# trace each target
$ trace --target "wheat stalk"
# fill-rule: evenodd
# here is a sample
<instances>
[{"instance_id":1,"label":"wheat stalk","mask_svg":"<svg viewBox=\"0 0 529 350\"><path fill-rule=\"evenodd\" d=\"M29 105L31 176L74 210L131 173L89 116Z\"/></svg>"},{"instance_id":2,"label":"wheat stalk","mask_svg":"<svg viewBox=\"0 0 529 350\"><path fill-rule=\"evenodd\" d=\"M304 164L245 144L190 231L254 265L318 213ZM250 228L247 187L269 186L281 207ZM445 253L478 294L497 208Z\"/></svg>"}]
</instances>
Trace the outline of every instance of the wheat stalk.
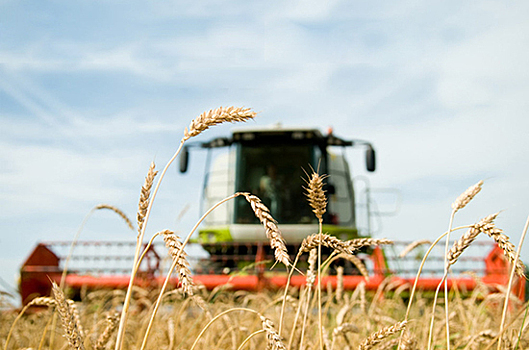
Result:
<instances>
[{"instance_id":1,"label":"wheat stalk","mask_svg":"<svg viewBox=\"0 0 529 350\"><path fill-rule=\"evenodd\" d=\"M478 183L470 187L457 198L452 204L452 210L449 222L448 233L446 237L445 248L444 273L445 277L443 278L444 284L445 317L446 323L446 342L447 350L450 350L450 329L448 319L449 308L448 305L449 304L448 297L448 289L446 277L448 273L449 264L447 259L448 255L449 249L450 232L452 231L452 226L454 218L456 212L464 208L479 192L483 184L482 179ZM436 291L434 302L434 310L435 308L436 300L439 288ZM428 350L430 349L430 340L428 346ZM433 324L433 316L432 318L432 326Z\"/></svg>"},{"instance_id":2,"label":"wheat stalk","mask_svg":"<svg viewBox=\"0 0 529 350\"><path fill-rule=\"evenodd\" d=\"M506 292L505 293L505 299L503 307L502 316L500 326L500 333L504 332L504 327L507 314L507 310L509 302L509 299L511 295L511 291L513 284L515 271L518 266L518 262L520 262L519 258L521 249L527 233L529 226L529 215L521 235L519 243L518 248L514 254L514 258L513 265L511 268L509 280ZM501 346L502 338L499 338L497 350L501 350ZM506 347L511 348L511 346L506 342Z\"/></svg>"},{"instance_id":3,"label":"wheat stalk","mask_svg":"<svg viewBox=\"0 0 529 350\"><path fill-rule=\"evenodd\" d=\"M359 292L360 304L361 312L362 314L366 314L367 301L366 298L366 283L363 281L362 281L358 284L357 288Z\"/></svg>"},{"instance_id":4,"label":"wheat stalk","mask_svg":"<svg viewBox=\"0 0 529 350\"><path fill-rule=\"evenodd\" d=\"M323 180L327 175L320 176L314 170L308 181L308 187L305 187L307 197L309 204L312 208L313 212L317 218L319 223L318 238L319 241L318 246L318 267L317 271L318 279L318 287L317 291L318 299L318 321L319 335L320 349L324 350L324 336L321 305L321 240L323 220L323 216L326 211L327 201L323 187Z\"/></svg>"},{"instance_id":5,"label":"wheat stalk","mask_svg":"<svg viewBox=\"0 0 529 350\"><path fill-rule=\"evenodd\" d=\"M361 350L365 350L370 349L381 342L388 337L406 328L407 321L403 321L395 324L391 326L386 327L372 334L361 343L358 349Z\"/></svg>"},{"instance_id":6,"label":"wheat stalk","mask_svg":"<svg viewBox=\"0 0 529 350\"><path fill-rule=\"evenodd\" d=\"M72 349L80 350L84 350L84 347L81 335L74 315L63 293L59 288L55 282L52 282L52 288L53 296L55 300L57 307L58 312L62 322L64 333L65 331L65 337L68 341L69 344Z\"/></svg>"},{"instance_id":7,"label":"wheat stalk","mask_svg":"<svg viewBox=\"0 0 529 350\"><path fill-rule=\"evenodd\" d=\"M257 196L246 193L242 193L242 194L250 204L256 216L264 226L266 235L270 241L270 245L274 250L275 257L276 261L282 262L287 267L291 265L284 239L281 232L277 226L275 219L271 215L269 210L261 201Z\"/></svg>"},{"instance_id":8,"label":"wheat stalk","mask_svg":"<svg viewBox=\"0 0 529 350\"><path fill-rule=\"evenodd\" d=\"M210 127L219 124L226 122L238 122L250 120L256 117L256 112L252 112L250 108L239 107L235 107L221 107L204 112L190 123L189 128L185 128L184 135L182 141L186 141L190 138L198 135Z\"/></svg>"},{"instance_id":9,"label":"wheat stalk","mask_svg":"<svg viewBox=\"0 0 529 350\"><path fill-rule=\"evenodd\" d=\"M108 204L100 204L94 207L95 210L107 209L112 211L119 215L126 223L131 230L134 230L134 227L131 221L123 211L116 207Z\"/></svg>"},{"instance_id":10,"label":"wheat stalk","mask_svg":"<svg viewBox=\"0 0 529 350\"><path fill-rule=\"evenodd\" d=\"M142 229L146 214L149 203L150 192L153 185L154 179L158 172L155 169L155 163L151 162L147 176L146 175L145 181L141 189L137 215L138 230L139 234L142 230Z\"/></svg>"}]
</instances>

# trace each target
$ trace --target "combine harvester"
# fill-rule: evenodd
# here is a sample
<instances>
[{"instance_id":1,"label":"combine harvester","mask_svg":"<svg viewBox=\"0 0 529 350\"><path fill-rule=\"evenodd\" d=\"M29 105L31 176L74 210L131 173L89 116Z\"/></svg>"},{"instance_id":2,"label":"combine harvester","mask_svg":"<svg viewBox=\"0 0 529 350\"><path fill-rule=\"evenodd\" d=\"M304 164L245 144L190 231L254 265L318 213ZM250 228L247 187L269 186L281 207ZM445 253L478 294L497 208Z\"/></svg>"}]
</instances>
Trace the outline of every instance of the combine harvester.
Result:
<instances>
[{"instance_id":1,"label":"combine harvester","mask_svg":"<svg viewBox=\"0 0 529 350\"><path fill-rule=\"evenodd\" d=\"M318 223L306 201L303 188L306 184L303 179L315 168L321 174L328 174L325 188L329 201L323 224L323 231L344 240L359 238L355 213L355 194L349 165L346 160L345 149L349 147L364 147L367 171L375 172L375 151L370 143L362 140L343 140L330 133L323 135L318 129L298 128L284 128L278 125L269 128L235 129L230 138L216 138L208 142L190 144L184 148L179 164L180 172L186 173L191 148L207 149L207 164L203 189L202 208L209 208L220 200L236 192L250 192L260 197L277 221L293 259L304 237L318 232ZM287 279L284 267L279 265L270 270L274 258L262 226L244 198L238 197L218 208L209 215L200 231L196 242L208 253L208 258L192 261L195 282L209 289L228 284L235 289L253 290L284 287ZM135 242L86 242L77 243L65 284L78 293L83 289L106 288L127 288ZM400 258L398 254L408 242L396 242L382 251L380 247L363 249L357 256L368 268L369 278L362 276L355 264L341 259L334 261L322 283L336 288L338 266L344 267L343 284L345 289L354 289L360 282L365 282L368 289L375 290L383 283L388 283L395 288L413 285L420 260L416 252ZM493 243L475 242L470 250L461 256L448 280L449 286L457 285L463 291L472 290L481 283L490 286L505 285L508 280L508 265L501 250ZM37 296L50 294L50 279L58 282L71 242L46 242L38 245L22 266L20 288L23 304ZM160 285L169 264L165 247L159 244L151 247L141 267L136 283L142 286ZM440 247L429 259L418 284L420 290L434 291L442 278L443 252ZM524 299L525 283L518 281L514 289L517 296ZM305 284L305 276L294 275L290 285L297 286ZM210 165L211 153L217 149L220 153ZM303 270L307 265L305 256L298 266ZM473 271L473 276L464 273L469 270ZM331 251L323 251L328 256Z\"/></svg>"}]
</instances>

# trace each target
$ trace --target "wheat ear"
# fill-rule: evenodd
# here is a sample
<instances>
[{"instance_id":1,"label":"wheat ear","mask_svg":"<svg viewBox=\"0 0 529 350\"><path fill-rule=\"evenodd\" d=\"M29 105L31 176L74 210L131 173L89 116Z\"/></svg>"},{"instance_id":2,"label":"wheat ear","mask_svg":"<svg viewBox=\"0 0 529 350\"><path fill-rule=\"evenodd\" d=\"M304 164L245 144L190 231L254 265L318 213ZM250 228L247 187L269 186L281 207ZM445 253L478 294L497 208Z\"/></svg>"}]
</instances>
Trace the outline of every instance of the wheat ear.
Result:
<instances>
[{"instance_id":1,"label":"wheat ear","mask_svg":"<svg viewBox=\"0 0 529 350\"><path fill-rule=\"evenodd\" d=\"M314 171L310 177L310 179L306 180L308 186L303 188L306 190L305 196L306 195L308 202L311 207L314 214L319 221L323 220L323 215L325 214L327 205L327 199L325 195L325 191L323 189L323 180L329 176L325 175L320 175Z\"/></svg>"},{"instance_id":2,"label":"wheat ear","mask_svg":"<svg viewBox=\"0 0 529 350\"><path fill-rule=\"evenodd\" d=\"M348 246L352 249L357 250L362 248L366 246L371 246L386 245L393 244L393 241L390 240L385 238L358 238L347 241Z\"/></svg>"},{"instance_id":3,"label":"wheat ear","mask_svg":"<svg viewBox=\"0 0 529 350\"><path fill-rule=\"evenodd\" d=\"M55 299L54 299L50 297L36 297L38 298L34 298L31 302L26 305L28 306L32 306L34 305L51 307L55 307L56 305Z\"/></svg>"},{"instance_id":4,"label":"wheat ear","mask_svg":"<svg viewBox=\"0 0 529 350\"><path fill-rule=\"evenodd\" d=\"M154 182L154 179L158 172L155 169L155 163L151 162L148 173L145 179L145 181L141 189L139 202L137 216L138 232L141 232L147 211L149 203L149 199L151 190Z\"/></svg>"},{"instance_id":5,"label":"wheat ear","mask_svg":"<svg viewBox=\"0 0 529 350\"><path fill-rule=\"evenodd\" d=\"M268 349L277 350L286 350L286 348L274 326L271 320L259 314L262 324L262 329L266 332L268 345L267 346Z\"/></svg>"},{"instance_id":6,"label":"wheat ear","mask_svg":"<svg viewBox=\"0 0 529 350\"><path fill-rule=\"evenodd\" d=\"M243 193L243 195L250 204L256 216L264 226L266 235L270 241L271 248L274 248L275 259L283 264L287 267L291 265L284 239L281 232L277 226L275 219L271 215L269 210L261 201L257 196L247 193Z\"/></svg>"},{"instance_id":7,"label":"wheat ear","mask_svg":"<svg viewBox=\"0 0 529 350\"><path fill-rule=\"evenodd\" d=\"M344 256L340 255L339 257L342 257L347 260L353 263L363 277L367 280L369 280L369 274L367 269L361 259L360 259L355 255L350 255Z\"/></svg>"},{"instance_id":8,"label":"wheat ear","mask_svg":"<svg viewBox=\"0 0 529 350\"><path fill-rule=\"evenodd\" d=\"M239 107L235 107L221 107L204 112L190 123L189 128L185 129L182 141L186 141L190 138L198 135L210 127L219 124L226 122L238 122L250 120L256 117L256 113L249 108Z\"/></svg>"},{"instance_id":9,"label":"wheat ear","mask_svg":"<svg viewBox=\"0 0 529 350\"><path fill-rule=\"evenodd\" d=\"M53 296L55 300L57 307L58 312L61 319L66 338L69 344L72 349L80 350L84 350L84 347L81 335L74 315L63 293L59 288L55 282L52 282L52 288Z\"/></svg>"},{"instance_id":10,"label":"wheat ear","mask_svg":"<svg viewBox=\"0 0 529 350\"><path fill-rule=\"evenodd\" d=\"M131 230L135 230L131 220L129 219L125 213L118 208L114 206L107 204L100 204L94 207L95 210L107 209L112 211L119 215L126 223Z\"/></svg>"},{"instance_id":11,"label":"wheat ear","mask_svg":"<svg viewBox=\"0 0 529 350\"><path fill-rule=\"evenodd\" d=\"M365 238L360 238L347 241L342 241L336 237L326 234L312 234L304 238L299 249L298 255L309 251L319 246L320 244L324 246L335 250L340 253L348 255L354 255L356 251L365 246L388 244L392 244L393 242L387 239Z\"/></svg>"},{"instance_id":12,"label":"wheat ear","mask_svg":"<svg viewBox=\"0 0 529 350\"><path fill-rule=\"evenodd\" d=\"M499 213L495 213L486 217L479 222L470 227L470 228L460 239L455 242L452 247L449 251L447 255L448 267L454 264L465 249L469 247L471 244L484 229L490 231L497 230L493 227L494 225L492 223Z\"/></svg>"},{"instance_id":13,"label":"wheat ear","mask_svg":"<svg viewBox=\"0 0 529 350\"><path fill-rule=\"evenodd\" d=\"M172 231L168 230L161 231L165 244L169 251L169 253L173 259L178 259L176 267L183 292L190 296L194 295L193 290L195 286L193 281L191 277L191 273L189 267L189 263L186 257L187 255L183 249L182 243L179 241L178 237Z\"/></svg>"},{"instance_id":14,"label":"wheat ear","mask_svg":"<svg viewBox=\"0 0 529 350\"><path fill-rule=\"evenodd\" d=\"M370 349L381 342L388 337L400 331L405 329L407 321L403 321L395 324L391 326L386 327L372 334L361 343L358 349L361 350L365 350Z\"/></svg>"},{"instance_id":15,"label":"wheat ear","mask_svg":"<svg viewBox=\"0 0 529 350\"><path fill-rule=\"evenodd\" d=\"M492 238L504 252L504 254L510 263L515 265L515 271L517 275L523 278L526 278L525 273L525 266L521 259L516 259L516 249L513 243L510 241L508 236L504 234L502 230L497 228L490 224L489 224L482 227L482 232Z\"/></svg>"},{"instance_id":16,"label":"wheat ear","mask_svg":"<svg viewBox=\"0 0 529 350\"><path fill-rule=\"evenodd\" d=\"M317 234L312 234L304 238L298 252L299 255L303 253L308 252L318 247L320 244L324 246L335 250L341 253L346 254L354 254L355 250L348 245L347 242L342 241L336 237L327 234L323 234L315 233Z\"/></svg>"},{"instance_id":17,"label":"wheat ear","mask_svg":"<svg viewBox=\"0 0 529 350\"><path fill-rule=\"evenodd\" d=\"M336 270L337 270L337 278L336 297L337 302L341 302L343 298L344 284L343 275L344 277L344 269L342 266L338 266Z\"/></svg>"},{"instance_id":18,"label":"wheat ear","mask_svg":"<svg viewBox=\"0 0 529 350\"><path fill-rule=\"evenodd\" d=\"M98 338L96 343L94 346L94 350L104 350L106 345L115 329L116 329L119 319L119 313L115 312L113 312L113 313L107 316L106 321L107 324L103 332Z\"/></svg>"},{"instance_id":19,"label":"wheat ear","mask_svg":"<svg viewBox=\"0 0 529 350\"><path fill-rule=\"evenodd\" d=\"M463 209L481 190L483 184L483 180L480 180L479 182L474 185L470 187L457 198L452 204L452 209L453 211L457 211Z\"/></svg>"},{"instance_id":20,"label":"wheat ear","mask_svg":"<svg viewBox=\"0 0 529 350\"><path fill-rule=\"evenodd\" d=\"M310 288L311 288L315 281L316 277L316 271L315 273L317 258L317 248L316 250L315 248L310 250L308 261L308 268L306 276L306 285Z\"/></svg>"},{"instance_id":21,"label":"wheat ear","mask_svg":"<svg viewBox=\"0 0 529 350\"><path fill-rule=\"evenodd\" d=\"M402 258L418 247L424 244L429 244L429 246L432 242L429 240L416 240L408 245L400 252L399 257Z\"/></svg>"}]
</instances>

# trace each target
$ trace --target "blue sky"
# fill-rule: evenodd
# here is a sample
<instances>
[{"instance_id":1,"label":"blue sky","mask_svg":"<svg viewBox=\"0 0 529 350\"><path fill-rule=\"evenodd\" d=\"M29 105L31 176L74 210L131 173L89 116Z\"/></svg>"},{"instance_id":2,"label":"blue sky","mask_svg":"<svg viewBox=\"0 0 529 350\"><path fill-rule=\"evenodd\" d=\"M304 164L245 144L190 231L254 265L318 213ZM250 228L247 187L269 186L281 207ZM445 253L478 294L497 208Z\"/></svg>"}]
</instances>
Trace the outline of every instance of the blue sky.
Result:
<instances>
[{"instance_id":1,"label":"blue sky","mask_svg":"<svg viewBox=\"0 0 529 350\"><path fill-rule=\"evenodd\" d=\"M229 1L184 1L150 2L96 1L88 2L0 0L0 191L1 195L0 226L0 278L14 287L17 269L39 240L72 239L86 213L97 203L115 204L134 218L143 179L152 160L161 168L173 153L188 122L205 110L227 105L248 106L260 113L253 125L266 125L280 121L287 125L315 126L325 130L331 125L338 136L371 140L377 150L379 170L369 177L372 187L397 189L403 197L398 215L378 220L376 236L408 240L436 236L447 229L451 203L461 192L481 179L486 180L482 193L456 217L456 224L472 223L493 212L504 210L496 222L517 244L529 210L526 204L529 191L528 168L529 90L529 5L522 1L461 2L457 1L271 1L267 2ZM197 218L203 160L194 154L189 175L181 176L173 169L164 183L148 230L169 228L185 233ZM95 213L81 235L85 239L134 239L134 234L109 212ZM364 175L361 152L348 152L355 175ZM204 140L229 133L230 126L219 126L200 137ZM178 213L189 204L192 210L177 224ZM529 248L525 248L522 256L529 256Z\"/></svg>"}]
</instances>

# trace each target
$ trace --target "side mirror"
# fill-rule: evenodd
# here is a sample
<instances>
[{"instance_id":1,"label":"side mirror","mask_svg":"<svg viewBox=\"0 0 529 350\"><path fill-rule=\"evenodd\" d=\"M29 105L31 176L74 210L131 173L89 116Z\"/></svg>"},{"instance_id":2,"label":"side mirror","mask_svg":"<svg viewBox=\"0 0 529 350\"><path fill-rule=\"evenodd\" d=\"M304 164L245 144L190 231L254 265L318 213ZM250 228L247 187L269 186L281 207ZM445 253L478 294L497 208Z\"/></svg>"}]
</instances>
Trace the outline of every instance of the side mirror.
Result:
<instances>
[{"instance_id":1,"label":"side mirror","mask_svg":"<svg viewBox=\"0 0 529 350\"><path fill-rule=\"evenodd\" d=\"M184 146L181 151L180 155L179 156L179 170L181 173L185 173L187 171L189 159L189 151L187 146Z\"/></svg>"},{"instance_id":2,"label":"side mirror","mask_svg":"<svg viewBox=\"0 0 529 350\"><path fill-rule=\"evenodd\" d=\"M324 184L324 188L325 192L329 195L333 195L336 194L336 190L334 185L329 183L325 183L327 184Z\"/></svg>"},{"instance_id":3,"label":"side mirror","mask_svg":"<svg viewBox=\"0 0 529 350\"><path fill-rule=\"evenodd\" d=\"M374 147L373 149L372 145L368 144L366 151L366 167L369 172L374 172L376 168L376 157Z\"/></svg>"}]
</instances>

